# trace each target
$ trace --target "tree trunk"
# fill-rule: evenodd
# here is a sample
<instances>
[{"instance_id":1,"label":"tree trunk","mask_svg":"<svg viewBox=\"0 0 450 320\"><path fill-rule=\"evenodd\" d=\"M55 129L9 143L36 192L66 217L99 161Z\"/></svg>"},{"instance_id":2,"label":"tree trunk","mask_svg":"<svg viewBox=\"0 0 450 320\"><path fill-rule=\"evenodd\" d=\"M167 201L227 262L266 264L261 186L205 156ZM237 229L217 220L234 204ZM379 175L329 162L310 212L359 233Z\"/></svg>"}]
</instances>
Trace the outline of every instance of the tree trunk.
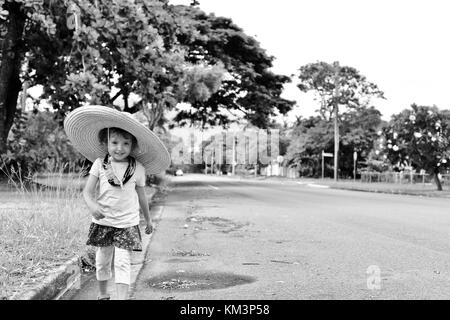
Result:
<instances>
[{"instance_id":1,"label":"tree trunk","mask_svg":"<svg viewBox=\"0 0 450 320\"><path fill-rule=\"evenodd\" d=\"M437 188L438 191L442 191L442 185L438 175L439 174L439 170L435 169L437 170L434 170L434 180L436 184Z\"/></svg>"},{"instance_id":2,"label":"tree trunk","mask_svg":"<svg viewBox=\"0 0 450 320\"><path fill-rule=\"evenodd\" d=\"M146 117L148 121L148 128L153 131L154 130L163 114L164 108L163 110L163 105L160 103L145 103L147 104L143 104L142 108L143 112Z\"/></svg>"},{"instance_id":3,"label":"tree trunk","mask_svg":"<svg viewBox=\"0 0 450 320\"><path fill-rule=\"evenodd\" d=\"M18 97L21 90L21 84L19 76L23 53L22 34L23 34L26 17L21 10L21 4L14 2L6 2L5 6L9 13L6 28L6 35L3 41L1 52L0 79L0 154L6 153L7 140L8 134L13 122L15 113L17 106Z\"/></svg>"}]
</instances>

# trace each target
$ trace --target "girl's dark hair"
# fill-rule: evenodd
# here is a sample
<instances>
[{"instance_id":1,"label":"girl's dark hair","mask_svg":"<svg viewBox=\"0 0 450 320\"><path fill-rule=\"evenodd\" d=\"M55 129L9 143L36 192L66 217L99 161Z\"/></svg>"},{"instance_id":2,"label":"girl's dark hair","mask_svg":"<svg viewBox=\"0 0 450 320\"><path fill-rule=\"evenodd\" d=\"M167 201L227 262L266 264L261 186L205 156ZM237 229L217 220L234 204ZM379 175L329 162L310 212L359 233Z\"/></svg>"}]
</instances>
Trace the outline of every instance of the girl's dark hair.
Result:
<instances>
[{"instance_id":1,"label":"girl's dark hair","mask_svg":"<svg viewBox=\"0 0 450 320\"><path fill-rule=\"evenodd\" d=\"M127 131L120 128L115 127L111 127L110 129L109 127L109 135L116 134L128 139L131 139L132 143L132 149L134 149L138 146L137 139L132 134ZM99 131L98 138L101 144L107 144L108 140L108 128L104 128Z\"/></svg>"}]
</instances>

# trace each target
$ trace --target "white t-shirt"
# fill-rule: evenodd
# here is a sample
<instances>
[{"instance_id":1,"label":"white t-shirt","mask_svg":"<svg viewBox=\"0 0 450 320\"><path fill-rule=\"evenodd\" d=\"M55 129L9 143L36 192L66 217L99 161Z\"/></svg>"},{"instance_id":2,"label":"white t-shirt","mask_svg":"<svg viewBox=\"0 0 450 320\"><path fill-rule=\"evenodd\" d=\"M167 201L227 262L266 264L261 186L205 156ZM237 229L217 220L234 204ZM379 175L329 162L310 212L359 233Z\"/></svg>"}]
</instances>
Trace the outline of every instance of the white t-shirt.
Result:
<instances>
[{"instance_id":1,"label":"white t-shirt","mask_svg":"<svg viewBox=\"0 0 450 320\"><path fill-rule=\"evenodd\" d=\"M145 187L145 169L142 164L136 161L136 168L132 177L123 185L123 189L119 186L112 186L108 181L102 165L103 159L98 158L94 162L89 173L99 178L99 193L97 199L98 204L103 208L105 217L99 220L92 218L92 222L101 225L119 228L126 228L138 225L140 221L139 212L140 209L137 192L135 191L136 186ZM129 162L111 162L115 174L121 182Z\"/></svg>"}]
</instances>

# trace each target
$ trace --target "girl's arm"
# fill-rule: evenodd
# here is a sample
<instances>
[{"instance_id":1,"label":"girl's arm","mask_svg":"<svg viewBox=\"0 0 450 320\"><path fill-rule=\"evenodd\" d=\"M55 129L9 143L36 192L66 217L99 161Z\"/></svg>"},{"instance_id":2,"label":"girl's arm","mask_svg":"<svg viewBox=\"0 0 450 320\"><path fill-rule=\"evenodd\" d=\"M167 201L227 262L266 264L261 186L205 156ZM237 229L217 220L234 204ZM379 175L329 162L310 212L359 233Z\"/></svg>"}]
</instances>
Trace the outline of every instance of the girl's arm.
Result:
<instances>
[{"instance_id":1,"label":"girl's arm","mask_svg":"<svg viewBox=\"0 0 450 320\"><path fill-rule=\"evenodd\" d=\"M95 199L95 191L96 185L98 181L98 177L94 176L95 175L90 174L83 190L83 196L86 203L88 207L95 219L99 220L105 217L103 213L102 214L102 209Z\"/></svg>"},{"instance_id":2,"label":"girl's arm","mask_svg":"<svg viewBox=\"0 0 450 320\"><path fill-rule=\"evenodd\" d=\"M153 224L150 216L148 200L145 191L145 187L136 186L136 191L138 195L139 203L141 209L143 213L146 223L146 227L145 231L148 235L149 234L153 232Z\"/></svg>"}]
</instances>

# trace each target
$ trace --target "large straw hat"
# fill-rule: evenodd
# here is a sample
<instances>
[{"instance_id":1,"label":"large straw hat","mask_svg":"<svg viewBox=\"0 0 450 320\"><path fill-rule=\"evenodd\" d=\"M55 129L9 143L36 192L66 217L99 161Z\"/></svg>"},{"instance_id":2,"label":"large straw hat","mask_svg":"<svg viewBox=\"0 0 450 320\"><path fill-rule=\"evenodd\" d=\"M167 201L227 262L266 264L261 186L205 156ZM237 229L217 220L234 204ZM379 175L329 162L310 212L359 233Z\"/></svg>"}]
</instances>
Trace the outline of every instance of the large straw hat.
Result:
<instances>
[{"instance_id":1,"label":"large straw hat","mask_svg":"<svg viewBox=\"0 0 450 320\"><path fill-rule=\"evenodd\" d=\"M103 158L107 152L107 148L100 143L98 135L100 130L109 127L117 127L127 131L136 137L138 144L138 148L134 149L130 155L132 156L144 166L147 174L158 174L165 170L170 164L170 156L168 151L162 142L153 132L138 121L129 113L119 111L109 107L94 105L80 107L68 114L64 121L64 127L67 134L74 147L84 156L92 162L99 158Z\"/></svg>"}]
</instances>

